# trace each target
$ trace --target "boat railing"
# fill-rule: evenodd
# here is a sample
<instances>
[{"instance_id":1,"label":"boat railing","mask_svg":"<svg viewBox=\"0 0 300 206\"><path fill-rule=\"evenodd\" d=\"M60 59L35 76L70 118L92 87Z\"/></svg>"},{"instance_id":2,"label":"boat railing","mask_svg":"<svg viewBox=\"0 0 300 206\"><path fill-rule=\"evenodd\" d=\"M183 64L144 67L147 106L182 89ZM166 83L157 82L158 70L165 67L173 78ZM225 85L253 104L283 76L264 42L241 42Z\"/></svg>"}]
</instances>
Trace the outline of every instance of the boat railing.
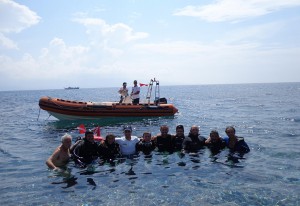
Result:
<instances>
[{"instance_id":1,"label":"boat railing","mask_svg":"<svg viewBox=\"0 0 300 206\"><path fill-rule=\"evenodd\" d=\"M148 102L148 104L150 104L151 98L152 93L153 83L155 83L155 96L154 100L155 102L159 100L160 98L160 92L159 85L159 81L154 78L155 79L151 79L149 84L147 93L146 98L146 99ZM159 102L158 103L159 105Z\"/></svg>"}]
</instances>

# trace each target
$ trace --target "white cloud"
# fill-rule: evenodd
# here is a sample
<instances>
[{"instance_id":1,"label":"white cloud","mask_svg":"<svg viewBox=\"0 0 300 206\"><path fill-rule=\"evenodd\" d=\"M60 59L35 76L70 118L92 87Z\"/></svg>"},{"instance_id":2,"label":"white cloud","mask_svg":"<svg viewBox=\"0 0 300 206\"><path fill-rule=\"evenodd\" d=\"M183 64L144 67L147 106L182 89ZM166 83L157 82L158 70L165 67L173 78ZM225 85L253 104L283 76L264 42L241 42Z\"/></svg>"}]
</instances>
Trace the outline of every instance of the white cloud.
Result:
<instances>
[{"instance_id":1,"label":"white cloud","mask_svg":"<svg viewBox=\"0 0 300 206\"><path fill-rule=\"evenodd\" d=\"M214 22L231 21L233 22L243 20L247 18L250 18L265 15L269 13L277 11L281 9L289 7L300 6L300 0L275 0L277 1L271 0L218 0L213 3L208 5L202 6L188 6L178 10L174 12L174 15L181 16L187 16L198 17L210 22Z\"/></svg>"},{"instance_id":2,"label":"white cloud","mask_svg":"<svg viewBox=\"0 0 300 206\"><path fill-rule=\"evenodd\" d=\"M27 86L28 82L41 82L40 88L62 88L66 86L95 87L114 86L116 82L130 81L134 78L140 81L147 81L151 78L156 77L164 84L196 84L219 83L260 82L276 80L283 76L282 81L299 78L296 68L300 63L297 56L300 52L296 45L294 47L288 48L280 42L276 45L277 40L268 38L273 34L284 27L286 22L275 22L247 27L230 30L226 30L212 42L201 41L201 37L194 41L187 40L148 42L144 41L150 34L143 32L138 32L128 25L123 23L110 24L102 19L88 18L83 13L73 21L85 26L86 32L83 42L70 44L68 40L56 37L48 37L51 41L46 45L40 46L40 54L19 51L15 51L0 55L0 89L10 88L15 88L19 85L24 85L24 89L29 87L34 88L36 83ZM17 48L16 44L0 33L0 42L8 48ZM272 47L266 47L267 41L276 46ZM267 74L278 74L278 78L273 76ZM105 79L111 79L108 85ZM249 4L254 4L254 1L249 1ZM218 1L219 4L226 1ZM288 73L296 73L291 75Z\"/></svg>"},{"instance_id":3,"label":"white cloud","mask_svg":"<svg viewBox=\"0 0 300 206\"><path fill-rule=\"evenodd\" d=\"M242 43L251 42L251 44L264 45L275 44L279 44L283 45L283 44L282 40L272 38L273 36L278 34L284 27L286 23L278 21L280 22L274 22L263 24L259 24L252 26L244 27L232 30L226 33L224 33L222 42L223 41L229 44L238 44ZM269 41L270 43L267 42Z\"/></svg>"},{"instance_id":4,"label":"white cloud","mask_svg":"<svg viewBox=\"0 0 300 206\"><path fill-rule=\"evenodd\" d=\"M67 46L63 40L59 38L54 38L49 44L49 48L48 56L55 56L56 61L59 60L63 61L64 62L73 61L77 59L81 56L89 51L89 48L81 46Z\"/></svg>"},{"instance_id":5,"label":"white cloud","mask_svg":"<svg viewBox=\"0 0 300 206\"><path fill-rule=\"evenodd\" d=\"M0 25L0 46L1 46L7 49L17 49L17 43L10 39L6 36L3 34L16 33L20 32L23 30L36 24L40 21L40 17L34 12L32 11L27 7L10 0L0 0L0 20L1 18Z\"/></svg>"},{"instance_id":6,"label":"white cloud","mask_svg":"<svg viewBox=\"0 0 300 206\"><path fill-rule=\"evenodd\" d=\"M93 43L101 45L105 44L106 46L113 47L119 47L125 44L136 40L148 38L148 34L144 32L134 32L132 28L125 24L121 23L114 24L110 25L105 22L104 20L95 18L75 18L74 21L79 23L83 25L87 28L87 34L89 34L93 39Z\"/></svg>"},{"instance_id":7,"label":"white cloud","mask_svg":"<svg viewBox=\"0 0 300 206\"><path fill-rule=\"evenodd\" d=\"M0 32L6 33L15 32L19 32L26 28L38 23L40 19L40 18L36 13L32 11L27 7L10 0L0 0L0 20L1 18L0 25Z\"/></svg>"},{"instance_id":8,"label":"white cloud","mask_svg":"<svg viewBox=\"0 0 300 206\"><path fill-rule=\"evenodd\" d=\"M214 54L215 55L219 53L224 50L233 51L240 52L240 50L245 50L257 48L258 45L253 43L242 43L235 45L233 45L223 40L221 41L217 41L213 43L205 44L200 42L184 41L173 41L154 44L155 43L149 44L138 44L134 47L138 50L143 53L149 53L147 52L166 55L170 56L174 56L189 57L203 55L210 55Z\"/></svg>"},{"instance_id":9,"label":"white cloud","mask_svg":"<svg viewBox=\"0 0 300 206\"><path fill-rule=\"evenodd\" d=\"M18 47L16 43L10 39L6 37L1 33L0 34L0 46L1 44L4 48L11 49L18 49Z\"/></svg>"},{"instance_id":10,"label":"white cloud","mask_svg":"<svg viewBox=\"0 0 300 206\"><path fill-rule=\"evenodd\" d=\"M61 79L67 76L71 76L78 72L85 72L86 67L87 59L88 48L81 46L67 46L63 40L58 38L54 38L49 44L49 48L43 48L39 57L34 57L30 54L24 53L21 59L15 59L4 56L1 57L2 60L0 64L1 72L3 75L8 76L12 79L16 80L43 79Z\"/></svg>"},{"instance_id":11,"label":"white cloud","mask_svg":"<svg viewBox=\"0 0 300 206\"><path fill-rule=\"evenodd\" d=\"M295 82L299 72L295 69L300 62L297 57L300 51L299 49L283 48L274 48L267 50L261 50L260 45L248 43L234 45L226 43L226 41L219 41L212 44L204 44L200 42L179 41L175 42L170 41L157 44L152 43L148 44L137 44L119 58L115 58L111 56L104 56L97 54L92 60L91 55L96 52L90 48L82 46L68 46L62 39L54 38L49 44L48 48L43 48L39 57L34 57L29 54L24 54L21 59L14 59L0 55L0 66L1 80L5 82L8 78L10 82L43 81L48 84L48 88L62 88L71 84L75 84L84 87L98 87L105 86L101 82L108 78L113 77L114 81L121 78L120 82L130 80L134 77L140 81L147 81L151 78L156 77L165 85L170 84L197 84L222 83L259 82L267 81L265 77L269 74L277 74L278 78L273 77L272 80L276 81L292 81L290 75L294 75ZM288 74L287 70L296 73L294 74ZM288 68L285 73L282 68ZM278 79L282 75L282 80Z\"/></svg>"}]
</instances>

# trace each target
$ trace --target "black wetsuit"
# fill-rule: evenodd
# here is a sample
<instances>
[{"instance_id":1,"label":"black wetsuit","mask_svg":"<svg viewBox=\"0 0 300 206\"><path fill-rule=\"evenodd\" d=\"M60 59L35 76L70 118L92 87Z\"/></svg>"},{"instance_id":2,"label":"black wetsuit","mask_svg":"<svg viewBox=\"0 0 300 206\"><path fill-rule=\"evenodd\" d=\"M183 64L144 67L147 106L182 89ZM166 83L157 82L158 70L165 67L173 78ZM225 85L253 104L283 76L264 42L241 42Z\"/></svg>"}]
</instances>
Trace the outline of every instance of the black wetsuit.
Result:
<instances>
[{"instance_id":1,"label":"black wetsuit","mask_svg":"<svg viewBox=\"0 0 300 206\"><path fill-rule=\"evenodd\" d=\"M170 134L168 134L167 137L157 136L156 143L157 147L159 152L163 152L165 151L170 152L170 153L174 151L174 140Z\"/></svg>"},{"instance_id":2,"label":"black wetsuit","mask_svg":"<svg viewBox=\"0 0 300 206\"><path fill-rule=\"evenodd\" d=\"M75 147L73 151L73 155L75 162L80 163L88 164L92 163L92 161L96 159L98 155L97 149L97 145L95 142L93 143L90 142L85 139L84 139Z\"/></svg>"},{"instance_id":3,"label":"black wetsuit","mask_svg":"<svg viewBox=\"0 0 300 206\"><path fill-rule=\"evenodd\" d=\"M174 147L175 151L180 151L182 149L182 145L185 138L185 136L177 137L179 136L174 136Z\"/></svg>"},{"instance_id":4,"label":"black wetsuit","mask_svg":"<svg viewBox=\"0 0 300 206\"><path fill-rule=\"evenodd\" d=\"M121 155L120 150L119 144L115 142L111 143L113 144L108 144L106 140L98 146L98 153L101 159L107 161L108 159L108 161L112 160Z\"/></svg>"},{"instance_id":5,"label":"black wetsuit","mask_svg":"<svg viewBox=\"0 0 300 206\"><path fill-rule=\"evenodd\" d=\"M137 151L141 151L146 155L152 154L150 153L155 149L156 145L155 147L155 143L152 139L150 142L145 142L142 140L140 140L136 145L136 149Z\"/></svg>"},{"instance_id":6,"label":"black wetsuit","mask_svg":"<svg viewBox=\"0 0 300 206\"><path fill-rule=\"evenodd\" d=\"M215 142L211 142L207 144L206 144L209 149L211 150L212 154L216 154L220 152L220 150L224 149L226 147L226 143L223 139L219 139L219 140Z\"/></svg>"},{"instance_id":7,"label":"black wetsuit","mask_svg":"<svg viewBox=\"0 0 300 206\"><path fill-rule=\"evenodd\" d=\"M230 150L230 152L247 153L250 152L250 149L246 142L245 142L243 137L237 137L237 141L235 145L234 144L234 148L229 148ZM228 148L229 142L229 137L225 137L224 140L226 143Z\"/></svg>"},{"instance_id":8,"label":"black wetsuit","mask_svg":"<svg viewBox=\"0 0 300 206\"><path fill-rule=\"evenodd\" d=\"M189 134L187 138L184 139L183 144L183 149L190 152L196 152L200 149L204 147L206 139L207 138L203 138L205 137L199 135L195 136L191 134Z\"/></svg>"}]
</instances>

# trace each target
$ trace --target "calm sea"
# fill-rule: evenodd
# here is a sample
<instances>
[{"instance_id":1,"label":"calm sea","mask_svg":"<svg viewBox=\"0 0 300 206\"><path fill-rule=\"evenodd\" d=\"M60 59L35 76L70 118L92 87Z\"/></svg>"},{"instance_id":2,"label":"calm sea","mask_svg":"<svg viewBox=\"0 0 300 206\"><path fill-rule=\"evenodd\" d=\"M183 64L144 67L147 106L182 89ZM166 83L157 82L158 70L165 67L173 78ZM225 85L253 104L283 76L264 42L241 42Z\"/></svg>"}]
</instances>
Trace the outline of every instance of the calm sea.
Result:
<instances>
[{"instance_id":1,"label":"calm sea","mask_svg":"<svg viewBox=\"0 0 300 206\"><path fill-rule=\"evenodd\" d=\"M117 88L95 89L27 91L0 92L0 181L0 205L164 205L294 205L300 205L300 83L281 83L277 84L206 85L194 86L161 86L161 97L165 97L179 109L179 113L170 118L158 118L110 120L94 122L61 122L50 116L43 110L39 112L38 101L41 96L49 96L75 100L98 101L107 101L118 100ZM74 138L78 136L77 125L83 123L89 128L99 125L103 136L110 132L121 136L123 125L130 124L134 129L133 134L139 136L145 131L151 131L153 135L159 133L159 126L166 123L170 128L170 133L174 133L176 125L184 124L186 135L192 125L199 125L201 134L207 136L212 129L217 129L222 137L226 126L235 125L238 136L243 136L252 150L237 162L228 161L226 150L214 156L206 148L197 155L180 157L177 153L169 155L153 153L152 158L146 158L142 155L135 159L113 166L107 165L101 166L95 165L92 172L74 167L73 162L69 164L70 173L73 177L73 181L48 170L44 162L60 143L60 137L67 132L72 134ZM142 87L142 96L146 95L147 89ZM96 184L91 184L91 179Z\"/></svg>"}]
</instances>

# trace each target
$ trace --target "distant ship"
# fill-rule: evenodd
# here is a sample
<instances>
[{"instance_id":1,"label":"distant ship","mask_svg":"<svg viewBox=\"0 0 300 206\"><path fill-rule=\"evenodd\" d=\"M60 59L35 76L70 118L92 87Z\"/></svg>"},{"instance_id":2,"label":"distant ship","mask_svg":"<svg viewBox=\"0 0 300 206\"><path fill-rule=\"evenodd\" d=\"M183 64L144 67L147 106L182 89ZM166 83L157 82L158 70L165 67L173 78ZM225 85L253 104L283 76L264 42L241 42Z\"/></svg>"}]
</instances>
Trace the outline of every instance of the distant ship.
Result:
<instances>
[{"instance_id":1,"label":"distant ship","mask_svg":"<svg viewBox=\"0 0 300 206\"><path fill-rule=\"evenodd\" d=\"M74 89L79 89L79 87L66 87L65 89L67 90Z\"/></svg>"}]
</instances>

